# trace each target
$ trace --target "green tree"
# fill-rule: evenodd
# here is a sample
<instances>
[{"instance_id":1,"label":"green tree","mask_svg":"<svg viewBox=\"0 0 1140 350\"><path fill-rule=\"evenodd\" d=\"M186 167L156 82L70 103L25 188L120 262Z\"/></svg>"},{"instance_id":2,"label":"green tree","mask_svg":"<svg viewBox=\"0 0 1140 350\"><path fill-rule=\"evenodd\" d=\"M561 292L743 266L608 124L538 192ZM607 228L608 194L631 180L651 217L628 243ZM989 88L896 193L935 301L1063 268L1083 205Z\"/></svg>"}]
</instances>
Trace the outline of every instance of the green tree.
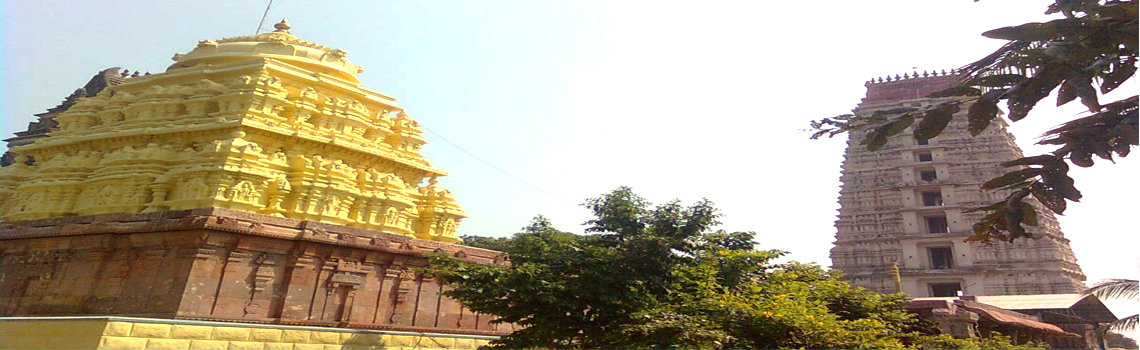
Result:
<instances>
[{"instance_id":1,"label":"green tree","mask_svg":"<svg viewBox=\"0 0 1140 350\"><path fill-rule=\"evenodd\" d=\"M991 54L958 70L963 80L960 86L928 95L943 100L928 107L885 110L864 116L844 115L811 122L816 131L811 137L831 136L859 129L869 131L860 143L872 151L884 147L888 137L900 133L921 117L913 136L918 139L928 139L939 135L952 119L965 115L970 133L978 135L1003 113L997 106L1005 101L1009 120L1016 122L1026 117L1037 104L1056 90L1058 106L1078 100L1089 110L1087 115L1066 122L1047 132L1040 144L1058 146L1053 153L1022 158L1005 163L1011 171L984 184L982 188L1007 190L1011 192L1005 200L977 209L989 212L975 227L971 240L986 242L1032 237L1023 227L1036 225L1036 209L1024 201L1031 196L1051 211L1062 215L1069 201L1078 202L1082 196L1068 174L1069 164L1085 167L1094 165L1093 156L1112 161L1114 155L1124 158L1138 142L1137 95L1105 103L1102 97L1133 77L1136 70L1138 38L1138 7L1136 1L1057 0L1047 8L1046 14L1060 14L1061 18L1042 23L1031 23L995 29L981 35L1009 42Z\"/></svg>"},{"instance_id":2,"label":"green tree","mask_svg":"<svg viewBox=\"0 0 1140 350\"><path fill-rule=\"evenodd\" d=\"M882 295L849 286L835 273L811 264L772 262L785 252L754 249L753 232L711 231L717 223L718 212L707 199L685 207L676 200L654 207L624 187L586 202L596 217L587 222L587 236L559 231L541 216L508 240L468 239L485 247L497 247L510 256L508 265L478 265L445 256L432 257L428 273L453 286L446 294L477 312L498 315L498 321L522 326L493 344L503 348L902 348L908 343L920 346L927 338L916 332L930 330L904 307L903 295Z\"/></svg>"}]
</instances>

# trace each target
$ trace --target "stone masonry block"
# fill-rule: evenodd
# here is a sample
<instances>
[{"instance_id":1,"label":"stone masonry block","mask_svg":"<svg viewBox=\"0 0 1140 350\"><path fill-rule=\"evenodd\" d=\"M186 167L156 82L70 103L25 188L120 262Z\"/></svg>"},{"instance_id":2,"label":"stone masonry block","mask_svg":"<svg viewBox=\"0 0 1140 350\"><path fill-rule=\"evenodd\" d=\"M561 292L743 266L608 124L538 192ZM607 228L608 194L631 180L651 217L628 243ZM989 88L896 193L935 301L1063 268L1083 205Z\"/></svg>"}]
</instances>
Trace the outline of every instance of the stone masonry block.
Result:
<instances>
[{"instance_id":1,"label":"stone masonry block","mask_svg":"<svg viewBox=\"0 0 1140 350\"><path fill-rule=\"evenodd\" d=\"M473 339L455 338L455 343L454 347L457 349L473 349L477 347Z\"/></svg>"},{"instance_id":2,"label":"stone masonry block","mask_svg":"<svg viewBox=\"0 0 1140 350\"><path fill-rule=\"evenodd\" d=\"M311 336L311 332L307 331L299 330L283 330L281 340L281 342L290 343L308 343Z\"/></svg>"},{"instance_id":3,"label":"stone masonry block","mask_svg":"<svg viewBox=\"0 0 1140 350\"><path fill-rule=\"evenodd\" d=\"M129 336L133 323L127 322L108 322L104 330L103 335L110 336L120 336L122 337Z\"/></svg>"},{"instance_id":4,"label":"stone masonry block","mask_svg":"<svg viewBox=\"0 0 1140 350\"><path fill-rule=\"evenodd\" d=\"M191 343L190 350L227 350L228 346L228 342L219 340L192 340Z\"/></svg>"},{"instance_id":5,"label":"stone masonry block","mask_svg":"<svg viewBox=\"0 0 1140 350\"><path fill-rule=\"evenodd\" d=\"M265 343L263 350L290 350L294 349L294 345L290 343L275 343L271 342L269 343Z\"/></svg>"},{"instance_id":6,"label":"stone masonry block","mask_svg":"<svg viewBox=\"0 0 1140 350\"><path fill-rule=\"evenodd\" d=\"M381 337L380 343L385 346L387 346L391 344L392 335L384 334Z\"/></svg>"},{"instance_id":7,"label":"stone masonry block","mask_svg":"<svg viewBox=\"0 0 1140 350\"><path fill-rule=\"evenodd\" d=\"M423 346L435 348L442 348L446 349L455 348L455 338L449 337L425 337L420 346Z\"/></svg>"},{"instance_id":8,"label":"stone masonry block","mask_svg":"<svg viewBox=\"0 0 1140 350\"><path fill-rule=\"evenodd\" d=\"M342 333L342 344L349 345L378 346L382 346L384 340L381 334L363 333Z\"/></svg>"},{"instance_id":9,"label":"stone masonry block","mask_svg":"<svg viewBox=\"0 0 1140 350\"><path fill-rule=\"evenodd\" d=\"M147 343L146 350L186 350L190 348L191 340L181 339L150 339Z\"/></svg>"},{"instance_id":10,"label":"stone masonry block","mask_svg":"<svg viewBox=\"0 0 1140 350\"><path fill-rule=\"evenodd\" d=\"M243 341L248 340L251 333L251 329L234 327L214 327L211 339L216 340Z\"/></svg>"},{"instance_id":11,"label":"stone masonry block","mask_svg":"<svg viewBox=\"0 0 1140 350\"><path fill-rule=\"evenodd\" d=\"M337 344L341 344L340 336L340 332L313 332L313 336L310 340L310 343Z\"/></svg>"},{"instance_id":12,"label":"stone masonry block","mask_svg":"<svg viewBox=\"0 0 1140 350\"><path fill-rule=\"evenodd\" d=\"M176 339L190 339L188 340L198 339L205 340L210 338L214 328L209 326L185 325L174 325L170 331L169 337Z\"/></svg>"},{"instance_id":13,"label":"stone masonry block","mask_svg":"<svg viewBox=\"0 0 1140 350\"><path fill-rule=\"evenodd\" d=\"M343 345L331 344L324 344L322 350L344 350L344 346Z\"/></svg>"},{"instance_id":14,"label":"stone masonry block","mask_svg":"<svg viewBox=\"0 0 1140 350\"><path fill-rule=\"evenodd\" d=\"M230 341L227 350L262 350L266 344L263 342L236 341L235 341Z\"/></svg>"},{"instance_id":15,"label":"stone masonry block","mask_svg":"<svg viewBox=\"0 0 1140 350\"><path fill-rule=\"evenodd\" d=\"M115 336L105 336L102 341L99 348L101 350L132 350L145 349L148 339L144 338L117 337Z\"/></svg>"},{"instance_id":16,"label":"stone masonry block","mask_svg":"<svg viewBox=\"0 0 1140 350\"><path fill-rule=\"evenodd\" d=\"M277 342L281 341L282 335L282 330L276 329L252 329L250 336L250 340L254 341L265 342Z\"/></svg>"},{"instance_id":17,"label":"stone masonry block","mask_svg":"<svg viewBox=\"0 0 1140 350\"><path fill-rule=\"evenodd\" d=\"M130 337L145 338L168 338L172 325L168 324L135 323L130 332Z\"/></svg>"},{"instance_id":18,"label":"stone masonry block","mask_svg":"<svg viewBox=\"0 0 1140 350\"><path fill-rule=\"evenodd\" d=\"M393 347L415 347L419 342L419 337L414 336L398 335L392 335L387 344Z\"/></svg>"},{"instance_id":19,"label":"stone masonry block","mask_svg":"<svg viewBox=\"0 0 1140 350\"><path fill-rule=\"evenodd\" d=\"M324 345L320 344L294 344L293 349L294 350L322 350L324 349Z\"/></svg>"}]
</instances>

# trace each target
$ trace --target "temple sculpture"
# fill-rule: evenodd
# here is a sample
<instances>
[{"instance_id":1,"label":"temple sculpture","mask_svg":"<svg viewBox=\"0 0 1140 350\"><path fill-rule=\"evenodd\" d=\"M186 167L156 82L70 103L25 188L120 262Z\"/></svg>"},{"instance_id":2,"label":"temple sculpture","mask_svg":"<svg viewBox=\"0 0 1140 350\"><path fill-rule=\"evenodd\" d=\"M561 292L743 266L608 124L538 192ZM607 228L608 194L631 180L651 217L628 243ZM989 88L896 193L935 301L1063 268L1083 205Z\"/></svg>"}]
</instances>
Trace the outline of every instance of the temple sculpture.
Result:
<instances>
[{"instance_id":1,"label":"temple sculpture","mask_svg":"<svg viewBox=\"0 0 1140 350\"><path fill-rule=\"evenodd\" d=\"M347 52L304 41L289 33L289 24L281 23L275 33L202 41L188 54L177 54L165 73L128 78L97 94L70 102L66 111L53 116L55 130L29 144L13 144L14 165L0 169L0 219L7 221L112 213L133 213L213 207L362 228L444 242L457 242L456 229L465 214L450 191L439 186L436 179L447 173L430 165L420 151L426 141L419 126L392 97L360 86L356 75L364 70L347 59Z\"/></svg>"},{"instance_id":2,"label":"temple sculpture","mask_svg":"<svg viewBox=\"0 0 1140 350\"><path fill-rule=\"evenodd\" d=\"M897 288L913 296L1002 295L1079 293L1083 288L1084 276L1054 216L1037 202L1038 226L1029 229L1037 239L1020 239L1012 243L998 242L992 245L963 242L972 232L971 226L985 214L966 210L1002 200L1007 193L980 189L981 184L1011 169L999 164L1021 157L1022 153L999 117L982 135L972 137L968 132L964 106L950 125L937 137L927 140L913 138L913 127L891 138L881 150L869 151L860 143L865 132L851 132L842 172L835 246L831 251L832 267L841 270L852 284L881 292L895 292ZM867 82L868 94L855 111L855 115L866 116L876 111L905 107L930 106L946 99L924 97L930 93L955 86L961 81L957 74L941 72L910 75ZM896 267L899 286L892 275Z\"/></svg>"},{"instance_id":3,"label":"temple sculpture","mask_svg":"<svg viewBox=\"0 0 1140 350\"><path fill-rule=\"evenodd\" d=\"M509 263L501 252L457 245L456 229L466 215L451 192L437 183L446 173L423 158L423 130L391 96L362 87L357 77L364 69L348 60L346 52L303 40L289 33L289 22L281 21L274 32L200 42L188 53L175 55L165 72L141 75L106 68L57 107L39 115L26 131L9 140L10 150L0 171L0 335L0 349L225 349L474 348L511 331L514 325L493 323L495 316L476 313L442 294L450 287L423 272L432 253L484 264Z\"/></svg>"}]
</instances>

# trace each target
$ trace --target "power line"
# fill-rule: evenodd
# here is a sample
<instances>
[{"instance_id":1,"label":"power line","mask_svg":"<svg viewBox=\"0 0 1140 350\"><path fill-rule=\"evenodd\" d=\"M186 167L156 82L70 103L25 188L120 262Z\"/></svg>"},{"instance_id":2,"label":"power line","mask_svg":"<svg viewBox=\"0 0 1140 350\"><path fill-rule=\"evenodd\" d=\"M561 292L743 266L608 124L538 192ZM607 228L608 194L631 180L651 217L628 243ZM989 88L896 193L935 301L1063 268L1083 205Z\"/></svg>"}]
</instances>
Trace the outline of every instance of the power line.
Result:
<instances>
[{"instance_id":1,"label":"power line","mask_svg":"<svg viewBox=\"0 0 1140 350\"><path fill-rule=\"evenodd\" d=\"M459 150L477 160L511 178L519 182L551 197L570 205L577 206L577 205L528 182L510 173L479 157L443 136L426 127L421 124L421 125L425 130Z\"/></svg>"},{"instance_id":2,"label":"power line","mask_svg":"<svg viewBox=\"0 0 1140 350\"><path fill-rule=\"evenodd\" d=\"M257 28L253 34L254 35L255 35L259 34L263 27L264 22L267 16L271 6L272 6L273 0L269 0L265 9L263 15L260 20Z\"/></svg>"}]
</instances>

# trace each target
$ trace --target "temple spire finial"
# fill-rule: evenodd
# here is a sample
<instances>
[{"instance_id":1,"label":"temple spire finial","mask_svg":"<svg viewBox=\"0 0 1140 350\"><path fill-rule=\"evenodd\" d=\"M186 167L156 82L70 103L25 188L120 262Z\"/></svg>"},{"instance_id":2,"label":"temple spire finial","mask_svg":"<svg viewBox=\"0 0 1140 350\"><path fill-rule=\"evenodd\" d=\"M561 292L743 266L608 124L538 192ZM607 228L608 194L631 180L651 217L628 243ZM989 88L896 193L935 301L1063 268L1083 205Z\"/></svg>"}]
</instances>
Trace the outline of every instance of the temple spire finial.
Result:
<instances>
[{"instance_id":1,"label":"temple spire finial","mask_svg":"<svg viewBox=\"0 0 1140 350\"><path fill-rule=\"evenodd\" d=\"M286 17L281 20L281 21L274 25L274 28L276 28L275 32L285 33L289 33L289 29L293 28L292 27L290 23L288 22L287 17Z\"/></svg>"}]
</instances>

